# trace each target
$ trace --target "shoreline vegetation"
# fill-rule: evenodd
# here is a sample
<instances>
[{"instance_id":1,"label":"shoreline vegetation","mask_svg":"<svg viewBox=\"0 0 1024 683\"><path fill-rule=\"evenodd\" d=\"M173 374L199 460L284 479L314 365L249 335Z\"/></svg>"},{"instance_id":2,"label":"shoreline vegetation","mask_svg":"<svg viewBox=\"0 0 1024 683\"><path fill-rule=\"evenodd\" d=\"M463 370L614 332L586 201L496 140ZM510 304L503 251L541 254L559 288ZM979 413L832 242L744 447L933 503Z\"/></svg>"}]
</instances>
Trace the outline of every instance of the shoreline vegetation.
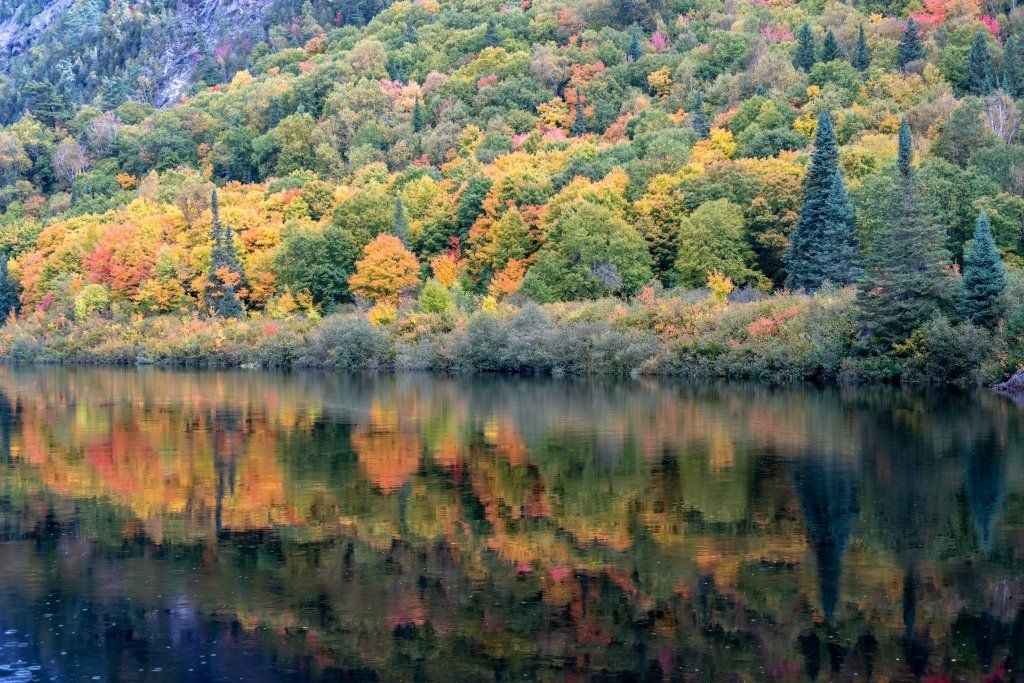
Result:
<instances>
[{"instance_id":1,"label":"shoreline vegetation","mask_svg":"<svg viewBox=\"0 0 1024 683\"><path fill-rule=\"evenodd\" d=\"M656 375L765 381L991 385L1024 366L1024 8L936 0L869 4L696 0L676 3L530 0L509 4L425 0L374 3L353 14L347 0L331 10L319 0L267 18L241 53L195 36L198 61L186 96L154 107L152 78L122 69L118 60L144 46L105 40L52 64L35 48L0 86L0 207L0 361L208 367L297 367L555 375ZM84 15L54 29L85 35L108 19L135 37L154 16L141 9L130 17Z\"/></svg>"},{"instance_id":2,"label":"shoreline vegetation","mask_svg":"<svg viewBox=\"0 0 1024 683\"><path fill-rule=\"evenodd\" d=\"M671 376L692 379L737 379L776 383L815 381L826 383L902 382L989 385L1013 372L1021 355L1019 340L1004 327L994 333L975 326L936 318L890 354L866 356L858 352L855 335L857 314L855 289L826 287L814 295L736 292L731 301L720 293L697 290L675 295L657 294L647 288L632 302L615 299L540 305L530 302L502 304L469 312L424 313L408 302L388 321L372 321L373 316L356 310L323 316L295 314L286 317L210 318L189 315L89 317L81 321L39 313L23 315L0 329L0 363L143 365L201 368L318 368L334 370L425 371L455 374L499 373L548 375ZM1013 282L1011 287L1024 290L1024 283ZM1009 322L1024 319L1024 310Z\"/></svg>"}]
</instances>

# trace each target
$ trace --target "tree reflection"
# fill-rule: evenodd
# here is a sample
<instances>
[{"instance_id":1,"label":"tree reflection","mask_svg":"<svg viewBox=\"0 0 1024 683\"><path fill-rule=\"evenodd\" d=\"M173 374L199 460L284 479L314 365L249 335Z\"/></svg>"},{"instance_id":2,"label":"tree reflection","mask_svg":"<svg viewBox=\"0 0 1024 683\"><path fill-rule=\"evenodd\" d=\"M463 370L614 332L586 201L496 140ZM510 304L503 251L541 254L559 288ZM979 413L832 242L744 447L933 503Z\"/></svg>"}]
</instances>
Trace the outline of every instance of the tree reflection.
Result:
<instances>
[{"instance_id":1,"label":"tree reflection","mask_svg":"<svg viewBox=\"0 0 1024 683\"><path fill-rule=\"evenodd\" d=\"M106 678L135 676L139 667L172 666L215 652L250 678L458 678L625 678L649 675L664 679L820 679L1011 676L1019 670L1024 586L1024 471L1021 411L997 397L868 389L821 390L509 379L460 379L0 368L0 579L0 615L14 614L41 662L65 650ZM86 670L53 670L56 676L82 678Z\"/></svg>"}]
</instances>

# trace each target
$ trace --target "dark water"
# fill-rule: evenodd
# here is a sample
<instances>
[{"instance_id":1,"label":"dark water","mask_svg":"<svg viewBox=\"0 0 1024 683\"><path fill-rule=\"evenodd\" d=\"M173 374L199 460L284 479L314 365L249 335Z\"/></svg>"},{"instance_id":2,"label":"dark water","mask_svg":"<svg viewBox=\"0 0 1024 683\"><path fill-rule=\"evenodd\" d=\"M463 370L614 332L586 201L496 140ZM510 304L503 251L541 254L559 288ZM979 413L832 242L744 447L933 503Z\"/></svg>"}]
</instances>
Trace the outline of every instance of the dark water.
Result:
<instances>
[{"instance_id":1,"label":"dark water","mask_svg":"<svg viewBox=\"0 0 1024 683\"><path fill-rule=\"evenodd\" d=\"M998 396L868 389L689 388L650 382L618 383L172 372L0 369L0 677L73 680L493 680L1021 680L1024 657L1024 411Z\"/></svg>"}]
</instances>

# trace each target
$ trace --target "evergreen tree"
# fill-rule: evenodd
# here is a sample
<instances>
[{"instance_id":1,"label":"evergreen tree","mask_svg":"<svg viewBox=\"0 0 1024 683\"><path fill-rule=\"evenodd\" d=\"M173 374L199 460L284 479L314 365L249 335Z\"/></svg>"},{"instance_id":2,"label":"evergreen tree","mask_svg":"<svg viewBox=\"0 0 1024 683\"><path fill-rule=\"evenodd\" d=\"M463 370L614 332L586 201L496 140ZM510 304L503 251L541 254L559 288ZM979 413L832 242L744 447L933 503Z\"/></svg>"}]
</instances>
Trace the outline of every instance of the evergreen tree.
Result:
<instances>
[{"instance_id":1,"label":"evergreen tree","mask_svg":"<svg viewBox=\"0 0 1024 683\"><path fill-rule=\"evenodd\" d=\"M408 244L408 221L401 197L400 195L396 195L392 228L394 236L398 238L403 244Z\"/></svg>"},{"instance_id":2,"label":"evergreen tree","mask_svg":"<svg viewBox=\"0 0 1024 683\"><path fill-rule=\"evenodd\" d=\"M966 81L965 85L968 92L975 95L982 96L992 93L994 85L994 74L992 62L988 49L988 42L984 32L980 30L976 33L968 58Z\"/></svg>"},{"instance_id":3,"label":"evergreen tree","mask_svg":"<svg viewBox=\"0 0 1024 683\"><path fill-rule=\"evenodd\" d=\"M456 209L456 218L459 238L464 242L468 235L470 228L482 212L482 204L492 186L492 181L485 175L475 175L468 180L465 187L461 191Z\"/></svg>"},{"instance_id":4,"label":"evergreen tree","mask_svg":"<svg viewBox=\"0 0 1024 683\"><path fill-rule=\"evenodd\" d=\"M414 18L411 11L407 15L406 25L403 37L403 41L407 43L416 43L418 40L418 31L414 22Z\"/></svg>"},{"instance_id":5,"label":"evergreen tree","mask_svg":"<svg viewBox=\"0 0 1024 683\"><path fill-rule=\"evenodd\" d=\"M206 301L208 309L222 316L222 310L234 310L229 302L225 302L229 289L240 310L242 305L237 301L235 288L230 281L226 282L222 274L226 271L234 274L233 280L241 287L245 287L244 274L233 241L233 231L230 227L222 225L219 213L219 200L216 188L211 191L211 239L212 245L206 291Z\"/></svg>"},{"instance_id":6,"label":"evergreen tree","mask_svg":"<svg viewBox=\"0 0 1024 683\"><path fill-rule=\"evenodd\" d=\"M641 58L642 54L641 32L638 26L634 24L631 29L630 42L627 54L628 59L635 62Z\"/></svg>"},{"instance_id":7,"label":"evergreen tree","mask_svg":"<svg viewBox=\"0 0 1024 683\"><path fill-rule=\"evenodd\" d=\"M14 280L10 277L8 267L8 257L6 253L0 253L0 324L3 324L12 311L16 311L19 304L18 290L17 285Z\"/></svg>"},{"instance_id":8,"label":"evergreen tree","mask_svg":"<svg viewBox=\"0 0 1024 683\"><path fill-rule=\"evenodd\" d=\"M866 70L870 65L870 52L866 41L863 23L859 28L855 54L853 62L853 66L860 71Z\"/></svg>"},{"instance_id":9,"label":"evergreen tree","mask_svg":"<svg viewBox=\"0 0 1024 683\"><path fill-rule=\"evenodd\" d=\"M577 137L585 135L587 131L584 109L582 98L577 96L575 111L575 116L571 131L572 136Z\"/></svg>"},{"instance_id":10,"label":"evergreen tree","mask_svg":"<svg viewBox=\"0 0 1024 683\"><path fill-rule=\"evenodd\" d=\"M796 68L804 71L808 71L812 68L816 61L815 53L816 51L814 38L808 23L804 23L799 32L797 45L793 60L793 64Z\"/></svg>"},{"instance_id":11,"label":"evergreen tree","mask_svg":"<svg viewBox=\"0 0 1024 683\"><path fill-rule=\"evenodd\" d=\"M1004 51L1005 78L1008 84L1006 90L1010 94L1016 99L1024 98L1024 36L1013 34L1006 40Z\"/></svg>"},{"instance_id":12,"label":"evergreen tree","mask_svg":"<svg viewBox=\"0 0 1024 683\"><path fill-rule=\"evenodd\" d=\"M485 46L494 47L500 45L500 39L497 32L496 22L493 17L488 19L486 26L485 41Z\"/></svg>"},{"instance_id":13,"label":"evergreen tree","mask_svg":"<svg viewBox=\"0 0 1024 683\"><path fill-rule=\"evenodd\" d=\"M887 224L869 254L867 272L858 290L859 336L861 344L868 349L886 351L909 337L911 333L936 315L946 313L949 307L951 285L947 270L949 259L944 228L937 222L928 220L918 203L920 192L915 172L910 163L912 141L905 122L900 133L899 158L894 186L895 194Z\"/></svg>"},{"instance_id":14,"label":"evergreen tree","mask_svg":"<svg viewBox=\"0 0 1024 683\"><path fill-rule=\"evenodd\" d=\"M276 96L272 96L270 100L267 117L268 117L268 128L275 127L284 117L283 109L280 98Z\"/></svg>"},{"instance_id":15,"label":"evergreen tree","mask_svg":"<svg viewBox=\"0 0 1024 683\"><path fill-rule=\"evenodd\" d=\"M897 168L902 177L909 177L912 172L913 146L911 133L909 125L905 117L901 123L898 136L898 149Z\"/></svg>"},{"instance_id":16,"label":"evergreen tree","mask_svg":"<svg viewBox=\"0 0 1024 683\"><path fill-rule=\"evenodd\" d=\"M219 304L219 300L223 293L224 285L221 275L221 270L226 264L224 256L225 252L222 234L222 228L219 215L219 201L217 191L215 187L211 192L211 249L209 269L206 288L206 298L207 308L216 311Z\"/></svg>"},{"instance_id":17,"label":"evergreen tree","mask_svg":"<svg viewBox=\"0 0 1024 683\"><path fill-rule=\"evenodd\" d=\"M702 92L698 90L695 95L694 102L692 108L690 122L693 129L702 139L707 139L710 134L710 122L703 106Z\"/></svg>"},{"instance_id":18,"label":"evergreen tree","mask_svg":"<svg viewBox=\"0 0 1024 683\"><path fill-rule=\"evenodd\" d=\"M835 173L828 197L820 213L821 221L819 239L811 250L812 259L819 265L822 281L828 281L835 285L844 286L856 283L863 273L857 240L855 213L838 168Z\"/></svg>"},{"instance_id":19,"label":"evergreen tree","mask_svg":"<svg viewBox=\"0 0 1024 683\"><path fill-rule=\"evenodd\" d=\"M820 61L827 62L842 59L838 42L833 32L829 29L824 38L822 51Z\"/></svg>"},{"instance_id":20,"label":"evergreen tree","mask_svg":"<svg viewBox=\"0 0 1024 683\"><path fill-rule=\"evenodd\" d=\"M988 217L984 211L979 214L973 239L964 257L960 314L963 320L992 329L996 327L1001 316L1000 298L1006 285L1006 275L997 246L993 237Z\"/></svg>"},{"instance_id":21,"label":"evergreen tree","mask_svg":"<svg viewBox=\"0 0 1024 683\"><path fill-rule=\"evenodd\" d=\"M215 309L218 316L225 318L234 318L244 316L244 310L233 286L229 284L224 287L222 295L219 298Z\"/></svg>"},{"instance_id":22,"label":"evergreen tree","mask_svg":"<svg viewBox=\"0 0 1024 683\"><path fill-rule=\"evenodd\" d=\"M804 181L804 200L796 227L791 236L791 245L786 257L788 273L785 285L794 290L816 291L828 277L827 272L831 264L820 263L821 254L839 250L841 245L825 245L825 232L832 234L837 232L826 227L826 222L839 213L828 210L838 169L838 146L832 121L827 111L823 111L819 117L815 138L815 147Z\"/></svg>"},{"instance_id":23,"label":"evergreen tree","mask_svg":"<svg viewBox=\"0 0 1024 683\"><path fill-rule=\"evenodd\" d=\"M419 96L417 96L415 100L412 112L412 128L414 132L418 133L423 131L425 127L425 115Z\"/></svg>"},{"instance_id":24,"label":"evergreen tree","mask_svg":"<svg viewBox=\"0 0 1024 683\"><path fill-rule=\"evenodd\" d=\"M897 62L900 68L904 68L912 62L926 58L919 29L913 18L909 18L906 25L898 47L897 58Z\"/></svg>"}]
</instances>

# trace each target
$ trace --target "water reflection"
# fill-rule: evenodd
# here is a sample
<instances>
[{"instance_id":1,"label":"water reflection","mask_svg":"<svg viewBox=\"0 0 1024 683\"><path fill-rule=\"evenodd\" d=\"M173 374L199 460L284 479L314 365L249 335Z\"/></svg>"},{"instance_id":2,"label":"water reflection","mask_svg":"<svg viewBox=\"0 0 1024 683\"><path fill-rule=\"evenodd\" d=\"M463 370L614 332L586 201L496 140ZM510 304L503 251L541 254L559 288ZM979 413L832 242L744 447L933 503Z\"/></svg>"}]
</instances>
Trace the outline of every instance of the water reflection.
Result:
<instances>
[{"instance_id":1,"label":"water reflection","mask_svg":"<svg viewBox=\"0 0 1024 683\"><path fill-rule=\"evenodd\" d=\"M1024 412L998 396L846 389L688 388L644 382L618 383L213 373L2 368L0 372L0 625L0 669L27 676L268 680L317 678L465 680L581 676L662 680L915 678L1013 679L1024 667Z\"/></svg>"}]
</instances>

